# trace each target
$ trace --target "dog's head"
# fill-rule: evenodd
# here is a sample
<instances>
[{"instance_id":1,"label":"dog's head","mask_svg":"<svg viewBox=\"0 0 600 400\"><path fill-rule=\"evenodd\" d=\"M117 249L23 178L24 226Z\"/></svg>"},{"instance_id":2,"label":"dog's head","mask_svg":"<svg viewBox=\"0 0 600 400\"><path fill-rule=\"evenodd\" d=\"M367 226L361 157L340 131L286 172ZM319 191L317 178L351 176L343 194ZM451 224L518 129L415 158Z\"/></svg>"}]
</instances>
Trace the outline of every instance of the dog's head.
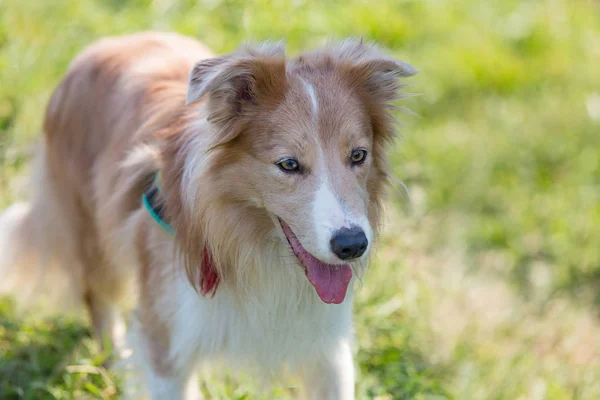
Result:
<instances>
[{"instance_id":1,"label":"dog's head","mask_svg":"<svg viewBox=\"0 0 600 400\"><path fill-rule=\"evenodd\" d=\"M219 208L228 210L219 221L208 222L205 214L202 226L205 240L216 254L223 243L211 244L211 230L224 231L218 241L233 242L236 235L247 235L236 239L262 241L275 232L295 256L322 300L327 303L341 303L344 299L354 266L363 265L371 247L378 222L382 188L387 178L385 148L394 136L394 121L390 112L392 100L400 98L398 78L413 75L416 71L408 64L390 58L373 46L358 40L349 40L291 59L286 58L282 46L272 43L199 62L191 73L187 99L188 105L205 99L206 120L214 135L203 145L208 152L202 168L189 163L198 157L189 154L182 181L191 211L186 220L196 218L194 209ZM198 206L201 196L219 204Z\"/></svg>"}]
</instances>

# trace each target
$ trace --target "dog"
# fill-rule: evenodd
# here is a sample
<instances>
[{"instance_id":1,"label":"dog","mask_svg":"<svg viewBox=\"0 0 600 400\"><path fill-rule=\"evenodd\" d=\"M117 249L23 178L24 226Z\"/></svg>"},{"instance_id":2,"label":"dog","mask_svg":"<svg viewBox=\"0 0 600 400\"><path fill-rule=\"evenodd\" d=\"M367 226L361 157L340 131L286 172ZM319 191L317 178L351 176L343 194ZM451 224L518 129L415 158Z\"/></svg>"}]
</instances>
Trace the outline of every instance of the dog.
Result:
<instances>
[{"instance_id":1,"label":"dog","mask_svg":"<svg viewBox=\"0 0 600 400\"><path fill-rule=\"evenodd\" d=\"M147 32L100 39L77 56L48 103L34 177L32 202L12 205L1 217L0 269L7 278L3 287L22 288L23 280L38 277L51 292L68 291L87 306L96 336L109 339L115 350L131 347L152 399L193 399L199 396L197 365L215 361L275 376L288 369L302 380L307 399L354 399L352 304L354 289L366 268L380 223L384 193L390 176L386 153L396 134L394 102L403 97L400 79L417 73L409 64L392 58L376 46L359 39L332 42L318 49L287 58L282 42L266 42L217 56L197 40L172 33ZM128 335L124 334L128 314Z\"/></svg>"}]
</instances>

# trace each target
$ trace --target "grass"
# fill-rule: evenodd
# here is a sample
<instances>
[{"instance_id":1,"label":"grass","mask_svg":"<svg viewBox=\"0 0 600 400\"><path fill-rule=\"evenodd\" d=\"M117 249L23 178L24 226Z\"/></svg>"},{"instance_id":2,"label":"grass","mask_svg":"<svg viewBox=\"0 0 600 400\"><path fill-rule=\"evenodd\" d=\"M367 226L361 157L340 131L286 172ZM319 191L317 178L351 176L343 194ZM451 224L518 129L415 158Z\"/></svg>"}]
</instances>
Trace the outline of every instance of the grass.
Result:
<instances>
[{"instance_id":1,"label":"grass","mask_svg":"<svg viewBox=\"0 0 600 400\"><path fill-rule=\"evenodd\" d=\"M98 350L87 329L79 320L65 317L51 320L36 318L21 319L15 312L14 305L8 301L3 301L0 305L0 378L0 399L31 399L80 398L90 397L95 398L109 398L118 393L114 381L102 368L102 364L106 359L106 354Z\"/></svg>"},{"instance_id":2,"label":"grass","mask_svg":"<svg viewBox=\"0 0 600 400\"><path fill-rule=\"evenodd\" d=\"M104 35L148 29L173 30L198 37L218 52L230 51L242 41L285 38L292 52L322 43L329 36L363 35L380 43L422 71L412 81L412 91L422 94L404 103L422 117L404 116L403 137L392 153L394 173L406 183L414 200L410 207L400 187L391 195L388 224L374 264L358 297L356 309L359 369L358 397L366 399L600 399L600 324L597 317L600 304L600 133L600 5L593 0L577 0L480 2L475 0L319 1L127 0L32 1L0 0L0 205L14 200L30 159L28 150L38 135L44 105L73 56L92 41ZM18 315L7 301L0 308L0 398L118 398L119 378L102 370L103 357L89 337L86 320ZM217 399L290 398L290 391L284 388L260 395L250 382L208 380L203 389L207 397Z\"/></svg>"}]
</instances>

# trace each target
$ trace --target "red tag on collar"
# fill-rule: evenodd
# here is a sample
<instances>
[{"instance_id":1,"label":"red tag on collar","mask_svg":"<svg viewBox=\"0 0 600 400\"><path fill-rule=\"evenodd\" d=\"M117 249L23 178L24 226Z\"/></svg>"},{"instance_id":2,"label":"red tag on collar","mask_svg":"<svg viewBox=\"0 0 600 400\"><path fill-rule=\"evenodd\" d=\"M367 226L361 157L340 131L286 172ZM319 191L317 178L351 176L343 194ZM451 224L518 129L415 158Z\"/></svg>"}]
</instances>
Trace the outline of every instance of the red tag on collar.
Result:
<instances>
[{"instance_id":1,"label":"red tag on collar","mask_svg":"<svg viewBox=\"0 0 600 400\"><path fill-rule=\"evenodd\" d=\"M200 267L200 271L199 282L200 292L203 296L210 295L211 298L214 297L217 288L220 282L220 279L212 258L209 251L205 250L204 252L202 265Z\"/></svg>"}]
</instances>

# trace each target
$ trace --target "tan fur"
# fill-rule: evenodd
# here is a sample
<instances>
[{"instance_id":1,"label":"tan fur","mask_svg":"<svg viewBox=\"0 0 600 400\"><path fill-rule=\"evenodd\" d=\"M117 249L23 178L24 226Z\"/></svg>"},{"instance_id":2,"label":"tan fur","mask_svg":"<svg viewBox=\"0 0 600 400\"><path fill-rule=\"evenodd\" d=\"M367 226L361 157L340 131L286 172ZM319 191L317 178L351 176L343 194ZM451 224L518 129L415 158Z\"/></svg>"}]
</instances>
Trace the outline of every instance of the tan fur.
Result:
<instances>
[{"instance_id":1,"label":"tan fur","mask_svg":"<svg viewBox=\"0 0 600 400\"><path fill-rule=\"evenodd\" d=\"M172 316L163 309L180 274L185 270L192 286L199 286L199 270L205 250L210 252L222 282L217 290L233 293L239 305L258 295L253 288L264 286L273 271L254 262L257 253L274 254L284 241L276 216L287 222L310 252L313 245L311 206L316 193L325 181L351 215L366 215L373 228L379 227L380 205L387 176L385 149L394 136L390 102L399 97L397 78L415 73L410 66L387 57L376 48L358 41L345 41L294 59L286 58L281 43L242 48L234 53L212 58L211 52L195 40L172 34L144 33L101 40L78 56L50 100L45 119L40 189L27 220L38 212L55 213L63 225L63 244L47 239L48 253L63 259L80 298L87 301L98 334L110 334L112 306L133 302L155 372L164 377L180 373L170 355L173 350ZM160 168L166 216L176 233L175 239L162 231L141 206L140 199L148 178ZM305 169L302 174L287 175L273 165L282 156L298 157ZM351 167L348 156L357 146L369 149L366 164ZM291 253L282 262L282 268L290 268L296 275L299 268ZM351 264L356 272L362 272L364 261ZM38 233L31 243L40 243Z\"/></svg>"},{"instance_id":2,"label":"tan fur","mask_svg":"<svg viewBox=\"0 0 600 400\"><path fill-rule=\"evenodd\" d=\"M48 176L61 195L61 206L68 210L69 225L77 234L80 260L85 269L84 274L93 285L85 290L96 291L100 297L117 298L122 290L122 277L127 266L110 266L103 248L113 240L112 235L132 211L139 208L139 197L144 184L145 174L154 170L156 165L140 165L133 176L118 168L142 132L137 133L142 124L159 112L162 118L167 119L179 111L177 98L187 92L186 80L193 62L211 55L204 47L190 40L175 35L153 34L142 34L125 37L104 39L88 49L74 61L67 76L50 100L44 125Z\"/></svg>"}]
</instances>

